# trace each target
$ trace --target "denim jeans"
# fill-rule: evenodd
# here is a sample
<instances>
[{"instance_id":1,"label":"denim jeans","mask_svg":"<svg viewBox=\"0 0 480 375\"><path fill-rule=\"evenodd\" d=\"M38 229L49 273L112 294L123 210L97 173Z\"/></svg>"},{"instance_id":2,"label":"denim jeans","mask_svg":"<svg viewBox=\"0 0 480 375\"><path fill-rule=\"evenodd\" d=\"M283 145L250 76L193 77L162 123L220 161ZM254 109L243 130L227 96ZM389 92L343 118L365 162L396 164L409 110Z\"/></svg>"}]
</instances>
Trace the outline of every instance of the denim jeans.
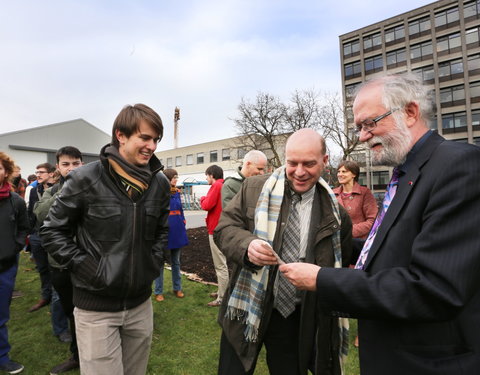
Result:
<instances>
[{"instance_id":1,"label":"denim jeans","mask_svg":"<svg viewBox=\"0 0 480 375\"><path fill-rule=\"evenodd\" d=\"M8 334L7 325L10 315L10 306L12 294L14 287L16 275L17 273L18 263L15 263L12 267L0 273L0 364L4 364L10 360L8 354L11 348L8 341Z\"/></svg>"},{"instance_id":2,"label":"denim jeans","mask_svg":"<svg viewBox=\"0 0 480 375\"><path fill-rule=\"evenodd\" d=\"M54 335L57 336L64 332L64 331L69 329L67 316L65 314L58 294L52 286L52 294L50 307L51 317L51 322L53 330Z\"/></svg>"},{"instance_id":3,"label":"denim jeans","mask_svg":"<svg viewBox=\"0 0 480 375\"><path fill-rule=\"evenodd\" d=\"M49 270L47 253L42 246L40 237L35 233L30 235L30 245L31 251L35 261L38 272L39 272L41 285L41 298L45 300L50 301L52 296L52 287Z\"/></svg>"},{"instance_id":4,"label":"denim jeans","mask_svg":"<svg viewBox=\"0 0 480 375\"><path fill-rule=\"evenodd\" d=\"M172 279L173 291L181 291L181 285L180 262L180 249L170 249L171 257ZM164 269L164 264L161 264L160 275L155 280L155 286L154 291L155 295L163 294Z\"/></svg>"}]
</instances>

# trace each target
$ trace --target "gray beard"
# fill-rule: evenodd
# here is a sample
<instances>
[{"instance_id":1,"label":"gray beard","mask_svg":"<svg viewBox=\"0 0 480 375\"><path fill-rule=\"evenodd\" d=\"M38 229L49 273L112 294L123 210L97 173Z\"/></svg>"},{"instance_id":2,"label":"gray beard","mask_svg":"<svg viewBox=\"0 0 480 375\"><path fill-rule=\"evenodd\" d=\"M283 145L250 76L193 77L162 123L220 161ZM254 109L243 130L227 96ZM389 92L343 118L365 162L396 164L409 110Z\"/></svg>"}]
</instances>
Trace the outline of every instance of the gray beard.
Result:
<instances>
[{"instance_id":1,"label":"gray beard","mask_svg":"<svg viewBox=\"0 0 480 375\"><path fill-rule=\"evenodd\" d=\"M378 165L391 166L395 167L404 163L411 146L412 137L405 123L397 123L397 126L395 130L383 136L377 136L371 139L366 144L371 148L374 144L381 143L383 147L380 152L372 151L372 165Z\"/></svg>"}]
</instances>

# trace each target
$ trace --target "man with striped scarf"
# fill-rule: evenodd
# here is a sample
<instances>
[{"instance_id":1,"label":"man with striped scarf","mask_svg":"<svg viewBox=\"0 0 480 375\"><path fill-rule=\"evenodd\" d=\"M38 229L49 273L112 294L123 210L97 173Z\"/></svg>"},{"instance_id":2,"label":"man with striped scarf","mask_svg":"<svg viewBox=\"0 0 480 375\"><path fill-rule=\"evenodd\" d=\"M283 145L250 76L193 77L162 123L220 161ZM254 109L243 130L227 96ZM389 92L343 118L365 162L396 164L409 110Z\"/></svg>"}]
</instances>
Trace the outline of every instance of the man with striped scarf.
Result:
<instances>
[{"instance_id":1,"label":"man with striped scarf","mask_svg":"<svg viewBox=\"0 0 480 375\"><path fill-rule=\"evenodd\" d=\"M309 370L316 374L341 374L342 341L347 329L341 325L337 317L323 316L317 308L316 293L294 290L278 271L278 265L282 262L302 262L331 267L340 267L349 265L351 250L351 221L345 211L339 206L330 188L320 176L328 160L324 139L312 129L302 129L291 135L286 144L286 165L278 169L270 176L254 176L245 180L240 191L224 210L214 235L216 243L234 266L228 289L219 314L219 322L222 327L222 333L218 374L224 375L253 374L260 349L265 344L269 372L273 375L305 375Z\"/></svg>"}]
</instances>

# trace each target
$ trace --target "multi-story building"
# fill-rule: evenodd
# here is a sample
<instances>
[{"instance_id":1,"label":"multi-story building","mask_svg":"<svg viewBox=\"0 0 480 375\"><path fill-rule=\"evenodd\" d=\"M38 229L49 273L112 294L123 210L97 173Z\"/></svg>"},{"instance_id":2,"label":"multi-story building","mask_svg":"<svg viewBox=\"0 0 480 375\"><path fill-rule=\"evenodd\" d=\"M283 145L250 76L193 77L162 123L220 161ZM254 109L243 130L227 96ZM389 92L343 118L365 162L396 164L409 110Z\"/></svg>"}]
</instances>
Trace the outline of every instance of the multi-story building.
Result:
<instances>
[{"instance_id":1,"label":"multi-story building","mask_svg":"<svg viewBox=\"0 0 480 375\"><path fill-rule=\"evenodd\" d=\"M419 74L431 88L436 107L436 115L430 126L447 139L480 145L480 0L441 0L430 4L340 36L340 44L342 71L343 99L347 107L346 126L352 126L353 120L351 109L353 92L359 84L379 74L387 72L397 73L409 71ZM361 177L363 183L375 189L383 189L389 178L389 170L379 167L370 168L368 152L363 152L358 161L364 164L366 172Z\"/></svg>"}]
</instances>

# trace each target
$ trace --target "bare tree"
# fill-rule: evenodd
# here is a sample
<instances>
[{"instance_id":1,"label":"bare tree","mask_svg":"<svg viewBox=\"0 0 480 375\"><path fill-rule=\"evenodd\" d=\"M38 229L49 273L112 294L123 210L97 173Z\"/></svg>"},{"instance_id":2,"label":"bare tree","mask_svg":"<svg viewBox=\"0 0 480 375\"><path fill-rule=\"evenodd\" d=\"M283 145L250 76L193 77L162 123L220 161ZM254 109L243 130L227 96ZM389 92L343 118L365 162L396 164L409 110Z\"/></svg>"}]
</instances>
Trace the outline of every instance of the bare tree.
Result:
<instances>
[{"instance_id":1,"label":"bare tree","mask_svg":"<svg viewBox=\"0 0 480 375\"><path fill-rule=\"evenodd\" d=\"M359 142L358 138L351 130L349 131L345 125L345 119L347 119L347 113L348 109L343 105L338 93L333 94L325 94L322 98L322 104L319 115L320 128L324 137L334 143L342 151L342 160L346 160L358 146Z\"/></svg>"},{"instance_id":2,"label":"bare tree","mask_svg":"<svg viewBox=\"0 0 480 375\"><path fill-rule=\"evenodd\" d=\"M255 103L251 103L243 97L238 107L240 113L239 118L233 119L239 135L243 136L244 144L243 146L248 149L270 150L272 155L270 162L275 167L281 166L282 162L277 151L277 138L283 134L285 129L285 121L286 107L278 98L266 93L258 92Z\"/></svg>"},{"instance_id":3,"label":"bare tree","mask_svg":"<svg viewBox=\"0 0 480 375\"><path fill-rule=\"evenodd\" d=\"M303 128L308 128L319 129L320 126L319 117L320 108L319 95L315 90L306 90L300 91L296 90L292 95L290 100L290 104L286 109L286 130L293 132Z\"/></svg>"}]
</instances>

